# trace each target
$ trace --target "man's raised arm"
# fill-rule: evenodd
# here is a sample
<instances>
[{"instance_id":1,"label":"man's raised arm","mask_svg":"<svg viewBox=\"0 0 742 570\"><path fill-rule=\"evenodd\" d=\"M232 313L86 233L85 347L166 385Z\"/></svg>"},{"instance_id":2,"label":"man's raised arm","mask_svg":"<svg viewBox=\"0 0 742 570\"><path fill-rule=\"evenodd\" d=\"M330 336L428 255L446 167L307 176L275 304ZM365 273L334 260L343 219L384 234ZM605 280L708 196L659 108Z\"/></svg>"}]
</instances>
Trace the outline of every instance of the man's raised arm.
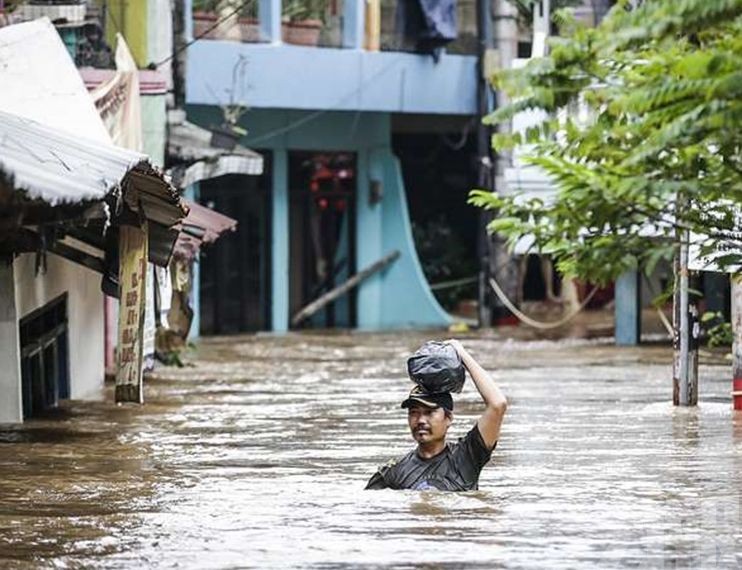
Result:
<instances>
[{"instance_id":1,"label":"man's raised arm","mask_svg":"<svg viewBox=\"0 0 742 570\"><path fill-rule=\"evenodd\" d=\"M479 430L485 444L491 450L499 438L502 421L507 408L507 399L492 378L468 352L458 340L453 339L448 341L456 350L461 358L485 404L486 409L478 421Z\"/></svg>"}]
</instances>

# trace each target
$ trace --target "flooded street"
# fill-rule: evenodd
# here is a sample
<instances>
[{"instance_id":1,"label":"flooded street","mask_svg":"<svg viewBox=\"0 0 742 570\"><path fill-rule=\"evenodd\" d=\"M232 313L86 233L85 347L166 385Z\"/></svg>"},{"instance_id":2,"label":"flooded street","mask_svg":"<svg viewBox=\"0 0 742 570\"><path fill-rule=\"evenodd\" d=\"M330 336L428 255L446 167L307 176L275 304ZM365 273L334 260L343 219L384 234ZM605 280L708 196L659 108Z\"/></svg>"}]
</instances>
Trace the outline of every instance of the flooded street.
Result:
<instances>
[{"instance_id":1,"label":"flooded street","mask_svg":"<svg viewBox=\"0 0 742 570\"><path fill-rule=\"evenodd\" d=\"M464 339L464 344L495 376L511 402L498 446L480 479L480 491L456 494L427 491L362 491L367 480L379 465L411 448L405 413L398 406L411 385L404 375L405 357L427 337L423 334L317 334L227 337L204 340L188 368L162 370L146 384L145 407L115 407L109 391L105 403L72 402L50 418L0 430L0 566L4 568L232 568L341 567L450 568L742 568L742 415L731 412L729 366L722 363L702 365L698 409L672 409L670 355L669 347L615 348L610 341L512 341L490 337ZM457 399L452 436L464 435L476 418L482 403L469 380Z\"/></svg>"}]
</instances>

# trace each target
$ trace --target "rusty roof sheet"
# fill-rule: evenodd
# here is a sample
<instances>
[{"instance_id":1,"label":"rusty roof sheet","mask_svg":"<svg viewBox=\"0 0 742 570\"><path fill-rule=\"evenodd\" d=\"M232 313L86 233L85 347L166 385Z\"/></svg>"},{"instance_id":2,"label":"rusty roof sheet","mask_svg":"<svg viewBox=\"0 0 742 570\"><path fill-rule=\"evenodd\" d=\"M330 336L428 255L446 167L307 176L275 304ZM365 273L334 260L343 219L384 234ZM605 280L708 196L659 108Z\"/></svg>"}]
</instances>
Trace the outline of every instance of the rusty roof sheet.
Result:
<instances>
[{"instance_id":1,"label":"rusty roof sheet","mask_svg":"<svg viewBox=\"0 0 742 570\"><path fill-rule=\"evenodd\" d=\"M193 259L202 245L211 243L218 239L222 233L229 231L235 231L238 221L206 207L190 201L185 201L190 211L182 223L182 229L175 246L175 255L188 259Z\"/></svg>"}]
</instances>

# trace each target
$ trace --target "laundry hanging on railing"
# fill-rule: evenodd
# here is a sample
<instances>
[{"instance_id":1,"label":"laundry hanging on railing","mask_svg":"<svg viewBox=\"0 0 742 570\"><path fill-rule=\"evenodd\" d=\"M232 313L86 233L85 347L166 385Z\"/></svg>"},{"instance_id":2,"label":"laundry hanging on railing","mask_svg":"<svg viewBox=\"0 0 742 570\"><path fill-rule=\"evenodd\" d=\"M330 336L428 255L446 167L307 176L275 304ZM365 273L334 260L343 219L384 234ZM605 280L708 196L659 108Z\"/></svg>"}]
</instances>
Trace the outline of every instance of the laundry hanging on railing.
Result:
<instances>
[{"instance_id":1,"label":"laundry hanging on railing","mask_svg":"<svg viewBox=\"0 0 742 570\"><path fill-rule=\"evenodd\" d=\"M444 46L457 38L457 17L456 0L408 0L397 2L397 31L403 35L405 39L414 42L417 49L422 52L432 54L437 61Z\"/></svg>"}]
</instances>

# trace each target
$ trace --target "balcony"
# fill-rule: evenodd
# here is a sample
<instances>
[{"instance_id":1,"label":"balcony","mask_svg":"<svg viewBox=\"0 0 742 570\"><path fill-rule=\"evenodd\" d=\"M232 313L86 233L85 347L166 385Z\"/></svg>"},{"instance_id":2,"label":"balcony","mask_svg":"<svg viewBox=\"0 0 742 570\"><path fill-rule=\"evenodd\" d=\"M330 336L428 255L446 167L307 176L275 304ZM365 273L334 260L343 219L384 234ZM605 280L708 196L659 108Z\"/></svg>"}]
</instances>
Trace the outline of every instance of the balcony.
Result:
<instances>
[{"instance_id":1,"label":"balcony","mask_svg":"<svg viewBox=\"0 0 742 570\"><path fill-rule=\"evenodd\" d=\"M238 0L192 0L192 22L193 36L198 38L256 43L270 43L278 41L294 45L342 48L360 48L372 51L389 51L420 52L425 50L405 32L419 15L403 8L412 4L403 0L376 0L371 2L352 0L254 0L246 2ZM457 37L445 47L449 53L473 56L476 52L476 0L458 0L456 5ZM271 19L278 18L280 22L278 35Z\"/></svg>"},{"instance_id":2,"label":"balcony","mask_svg":"<svg viewBox=\"0 0 742 570\"><path fill-rule=\"evenodd\" d=\"M240 0L194 0L191 36L199 39L188 50L186 99L189 104L210 105L240 104L253 108L354 111L468 115L476 112L476 57L472 54L476 47L475 0L458 0L458 37L434 54L403 34L404 27L397 24L400 0L381 0L377 2L358 0L258 0L243 6Z\"/></svg>"}]
</instances>

